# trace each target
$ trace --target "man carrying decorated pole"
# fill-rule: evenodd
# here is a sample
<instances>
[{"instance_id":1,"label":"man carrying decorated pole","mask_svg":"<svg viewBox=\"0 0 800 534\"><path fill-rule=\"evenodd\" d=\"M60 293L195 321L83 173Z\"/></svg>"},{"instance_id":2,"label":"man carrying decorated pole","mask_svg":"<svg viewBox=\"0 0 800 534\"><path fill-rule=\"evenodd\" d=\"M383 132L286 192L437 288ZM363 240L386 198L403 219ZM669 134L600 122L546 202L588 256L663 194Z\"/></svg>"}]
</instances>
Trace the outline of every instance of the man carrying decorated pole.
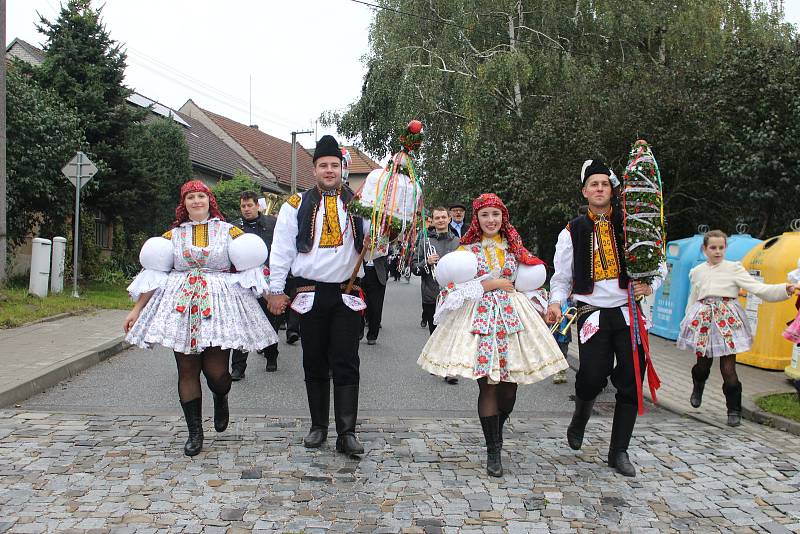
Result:
<instances>
[{"instance_id":1,"label":"man carrying decorated pole","mask_svg":"<svg viewBox=\"0 0 800 534\"><path fill-rule=\"evenodd\" d=\"M568 445L575 450L581 449L586 425L591 415L595 399L607 384L609 376L617 391L616 402L607 464L624 476L635 476L636 471L628 456L628 448L641 403L641 384L648 361L640 342L634 347L629 306L629 292L634 300L651 294L660 286L661 278L654 278L648 282L632 281L628 274L623 214L619 202L613 202L612 172L601 160L586 160L581 170L582 193L588 204L588 213L574 218L559 235L554 259L555 273L552 278L550 300L546 320L551 324L560 321L562 305L571 296L576 303L580 366L576 379L575 410L567 432Z\"/></svg>"},{"instance_id":2,"label":"man carrying decorated pole","mask_svg":"<svg viewBox=\"0 0 800 534\"><path fill-rule=\"evenodd\" d=\"M279 212L270 258L270 283L269 308L275 315L284 312L289 304L289 297L284 293L286 280L290 268L295 278L297 294L291 305L300 315L300 332L306 388L311 418L311 428L304 440L305 447L318 448L325 443L328 433L331 373L334 386L334 410L337 435L336 450L348 454L361 454L365 451L355 434L357 419L360 375L359 370L358 340L361 328L360 312L365 306L358 286L353 284L349 292L346 287L355 267L360 269L363 247L370 242L365 236L365 220L346 211L355 194L341 182L342 153L336 140L327 134L318 141L313 157L316 187L290 197Z\"/></svg>"}]
</instances>

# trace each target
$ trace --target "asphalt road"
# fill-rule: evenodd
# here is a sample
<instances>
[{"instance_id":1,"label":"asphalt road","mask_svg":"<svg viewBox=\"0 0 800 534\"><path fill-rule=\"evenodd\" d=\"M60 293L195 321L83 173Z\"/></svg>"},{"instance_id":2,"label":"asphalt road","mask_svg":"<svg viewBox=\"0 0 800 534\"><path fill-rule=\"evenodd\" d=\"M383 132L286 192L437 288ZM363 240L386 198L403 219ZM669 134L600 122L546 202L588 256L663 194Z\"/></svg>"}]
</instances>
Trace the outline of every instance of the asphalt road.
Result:
<instances>
[{"instance_id":1,"label":"asphalt road","mask_svg":"<svg viewBox=\"0 0 800 534\"><path fill-rule=\"evenodd\" d=\"M449 385L419 368L416 359L428 336L428 330L419 327L421 313L419 279L412 276L411 283L388 281L381 332L377 345L368 346L365 340L360 344L361 371L360 415L441 416L473 416L476 412L477 384L469 379L455 385ZM129 349L66 381L22 403L23 407L31 409L101 413L159 414L179 412L176 369L172 352L158 346L155 350ZM265 373L263 357L251 352L245 379L234 383L230 398L232 413L284 416L306 416L307 411L299 342L294 346L285 344L285 331L281 331L280 354L277 373ZM533 415L559 416L571 413L572 405L570 396L574 391L574 372L568 371L568 383L556 385L549 380L519 388L516 411ZM204 384L204 405L211 408L211 394ZM612 394L607 390L598 401L613 401Z\"/></svg>"}]
</instances>

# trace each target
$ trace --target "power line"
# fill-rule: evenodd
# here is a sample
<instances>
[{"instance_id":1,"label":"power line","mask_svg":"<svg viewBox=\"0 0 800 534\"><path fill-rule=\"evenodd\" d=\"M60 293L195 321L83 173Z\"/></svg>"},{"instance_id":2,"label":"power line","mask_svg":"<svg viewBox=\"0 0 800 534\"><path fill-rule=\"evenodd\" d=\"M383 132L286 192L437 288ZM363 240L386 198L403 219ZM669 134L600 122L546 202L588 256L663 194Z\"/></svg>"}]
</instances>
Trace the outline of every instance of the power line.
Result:
<instances>
[{"instance_id":1,"label":"power line","mask_svg":"<svg viewBox=\"0 0 800 534\"><path fill-rule=\"evenodd\" d=\"M249 108L249 101L226 92L200 79L183 72L168 64L131 47L128 48L134 57L137 56L153 65L148 65L144 68L152 67L151 71L160 68L166 71L165 76L169 76L174 80L176 75L193 84L192 90L197 88L193 86L199 86L226 99L223 103L229 104L231 100L239 102L240 106L245 106ZM292 119L265 110L254 105L254 109L260 116L268 118L273 122L284 125L290 128L294 128ZM142 63L138 61L136 63L141 66L146 66Z\"/></svg>"}]
</instances>

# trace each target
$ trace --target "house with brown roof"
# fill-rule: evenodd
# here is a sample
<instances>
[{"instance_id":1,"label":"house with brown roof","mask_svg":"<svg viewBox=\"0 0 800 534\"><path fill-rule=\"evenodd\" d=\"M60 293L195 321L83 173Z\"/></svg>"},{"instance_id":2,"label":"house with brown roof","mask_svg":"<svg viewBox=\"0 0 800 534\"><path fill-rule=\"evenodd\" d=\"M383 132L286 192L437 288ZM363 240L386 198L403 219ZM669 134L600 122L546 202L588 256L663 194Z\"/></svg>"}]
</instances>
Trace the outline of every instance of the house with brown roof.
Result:
<instances>
[{"instance_id":1,"label":"house with brown roof","mask_svg":"<svg viewBox=\"0 0 800 534\"><path fill-rule=\"evenodd\" d=\"M350 154L351 158L348 181L351 188L356 192L360 188L366 179L367 175L373 170L381 167L380 164L371 159L369 156L355 146L344 146Z\"/></svg>"},{"instance_id":2,"label":"house with brown roof","mask_svg":"<svg viewBox=\"0 0 800 534\"><path fill-rule=\"evenodd\" d=\"M249 126L199 107L191 98L179 109L180 113L200 122L240 156L263 168L284 193L291 190L291 143L265 133L256 126ZM298 142L297 151L297 190L305 190L314 186L312 157Z\"/></svg>"}]
</instances>

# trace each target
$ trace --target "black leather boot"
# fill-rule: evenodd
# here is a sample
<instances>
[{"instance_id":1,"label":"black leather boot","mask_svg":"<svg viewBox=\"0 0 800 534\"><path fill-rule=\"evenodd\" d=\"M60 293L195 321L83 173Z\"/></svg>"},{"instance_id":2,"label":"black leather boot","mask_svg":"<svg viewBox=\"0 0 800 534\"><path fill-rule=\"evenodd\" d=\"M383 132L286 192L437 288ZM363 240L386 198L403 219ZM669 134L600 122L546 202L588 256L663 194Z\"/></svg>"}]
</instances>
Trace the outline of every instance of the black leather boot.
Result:
<instances>
[{"instance_id":1,"label":"black leather boot","mask_svg":"<svg viewBox=\"0 0 800 534\"><path fill-rule=\"evenodd\" d=\"M499 413L499 442L501 450L503 446L503 435L504 425L506 421L510 418L510 414L500 410Z\"/></svg>"},{"instance_id":2,"label":"black leather boot","mask_svg":"<svg viewBox=\"0 0 800 534\"><path fill-rule=\"evenodd\" d=\"M214 412L214 427L217 432L222 432L227 429L229 422L229 410L227 394L223 395L219 395L213 392Z\"/></svg>"},{"instance_id":3,"label":"black leather boot","mask_svg":"<svg viewBox=\"0 0 800 534\"><path fill-rule=\"evenodd\" d=\"M708 378L709 373L704 373L699 369L698 364L692 367L693 389L690 398L690 404L695 408L700 408L702 401L702 397L704 390L705 384Z\"/></svg>"},{"instance_id":4,"label":"black leather boot","mask_svg":"<svg viewBox=\"0 0 800 534\"><path fill-rule=\"evenodd\" d=\"M737 382L734 386L730 386L723 384L723 392L726 398L727 414L727 425L732 427L741 426L741 408L742 386L740 382Z\"/></svg>"},{"instance_id":5,"label":"black leather boot","mask_svg":"<svg viewBox=\"0 0 800 534\"><path fill-rule=\"evenodd\" d=\"M364 447L356 437L355 432L358 409L359 384L344 386L334 386L334 410L337 435L336 450L349 455L356 455L364 453Z\"/></svg>"},{"instance_id":6,"label":"black leather boot","mask_svg":"<svg viewBox=\"0 0 800 534\"><path fill-rule=\"evenodd\" d=\"M266 357L266 369L265 367L266 372L277 372L277 366L278 354L267 354Z\"/></svg>"},{"instance_id":7,"label":"black leather boot","mask_svg":"<svg viewBox=\"0 0 800 534\"><path fill-rule=\"evenodd\" d=\"M627 451L635 424L638 413L638 405L624 404L617 402L615 409L608 457L608 465L624 476L633 477L637 474L635 467L630 460Z\"/></svg>"},{"instance_id":8,"label":"black leather boot","mask_svg":"<svg viewBox=\"0 0 800 534\"><path fill-rule=\"evenodd\" d=\"M501 461L501 452L502 448L500 434L500 415L493 415L495 416L480 417L480 420L486 443L487 455L487 475L500 478L503 474L503 469Z\"/></svg>"},{"instance_id":9,"label":"black leather boot","mask_svg":"<svg viewBox=\"0 0 800 534\"><path fill-rule=\"evenodd\" d=\"M237 350L232 350L231 361L231 379L234 381L239 381L245 378L245 372L247 364L248 352Z\"/></svg>"},{"instance_id":10,"label":"black leather boot","mask_svg":"<svg viewBox=\"0 0 800 534\"><path fill-rule=\"evenodd\" d=\"M184 453L188 456L194 456L198 454L202 448L203 442L202 413L202 399L198 398L181 404L188 429L188 438L184 446Z\"/></svg>"},{"instance_id":11,"label":"black leather boot","mask_svg":"<svg viewBox=\"0 0 800 534\"><path fill-rule=\"evenodd\" d=\"M311 428L304 440L305 447L310 448L319 448L325 442L327 438L329 419L330 393L330 383L328 379L321 381L306 381L306 386L309 409L311 417Z\"/></svg>"},{"instance_id":12,"label":"black leather boot","mask_svg":"<svg viewBox=\"0 0 800 534\"><path fill-rule=\"evenodd\" d=\"M591 416L593 407L595 400L585 401L581 399L576 395L575 398L575 409L570 423L567 430L567 440L571 449L576 450L580 450L584 438L585 428Z\"/></svg>"}]
</instances>

